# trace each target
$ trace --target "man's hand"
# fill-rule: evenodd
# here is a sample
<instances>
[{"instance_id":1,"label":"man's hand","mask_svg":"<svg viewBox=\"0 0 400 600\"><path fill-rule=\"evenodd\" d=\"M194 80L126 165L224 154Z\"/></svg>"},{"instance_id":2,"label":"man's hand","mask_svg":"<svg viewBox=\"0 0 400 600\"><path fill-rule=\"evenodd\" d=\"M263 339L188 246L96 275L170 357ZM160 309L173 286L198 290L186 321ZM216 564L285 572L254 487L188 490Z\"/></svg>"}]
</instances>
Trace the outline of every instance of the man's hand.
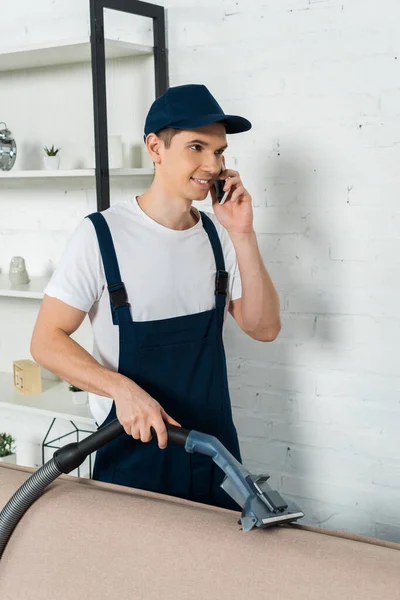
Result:
<instances>
[{"instance_id":1,"label":"man's hand","mask_svg":"<svg viewBox=\"0 0 400 600\"><path fill-rule=\"evenodd\" d=\"M225 169L219 176L220 179L225 180L224 191L231 190L224 204L220 205L217 199L214 186L211 186L210 191L212 198L213 209L216 216L225 229L231 234L254 233L253 222L252 199L249 193L244 187L241 180L239 172L231 169Z\"/></svg>"},{"instance_id":2,"label":"man's hand","mask_svg":"<svg viewBox=\"0 0 400 600\"><path fill-rule=\"evenodd\" d=\"M117 417L119 421L128 435L132 435L134 439L144 442L148 442L152 440L151 427L155 429L160 449L164 449L167 447L168 435L165 423L181 427L181 425L166 413L162 406L144 390L133 381L125 377L119 383L114 395Z\"/></svg>"}]
</instances>

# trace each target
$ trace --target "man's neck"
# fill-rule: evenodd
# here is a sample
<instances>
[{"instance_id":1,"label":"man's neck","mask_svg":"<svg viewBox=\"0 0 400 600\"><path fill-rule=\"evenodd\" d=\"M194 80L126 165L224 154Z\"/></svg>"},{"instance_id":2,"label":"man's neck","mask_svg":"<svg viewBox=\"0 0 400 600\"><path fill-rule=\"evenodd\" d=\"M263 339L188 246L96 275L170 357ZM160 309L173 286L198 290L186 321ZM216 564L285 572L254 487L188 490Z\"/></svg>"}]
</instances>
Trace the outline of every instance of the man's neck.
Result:
<instances>
[{"instance_id":1,"label":"man's neck","mask_svg":"<svg viewBox=\"0 0 400 600\"><path fill-rule=\"evenodd\" d=\"M191 201L188 201L168 198L166 194L158 193L150 188L144 194L136 196L137 201L141 209L151 218L158 223L170 229L177 230L185 230L193 227L198 222L199 218L198 214L192 205Z\"/></svg>"}]
</instances>

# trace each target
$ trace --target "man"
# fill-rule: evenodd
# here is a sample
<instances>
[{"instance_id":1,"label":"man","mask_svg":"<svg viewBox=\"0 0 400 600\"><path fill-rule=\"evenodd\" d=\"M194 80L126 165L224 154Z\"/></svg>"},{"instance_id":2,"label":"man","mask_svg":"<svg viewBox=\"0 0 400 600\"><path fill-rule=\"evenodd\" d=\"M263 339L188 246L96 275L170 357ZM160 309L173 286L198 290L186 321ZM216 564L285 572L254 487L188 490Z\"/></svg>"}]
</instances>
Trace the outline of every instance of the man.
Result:
<instances>
[{"instance_id":1,"label":"man","mask_svg":"<svg viewBox=\"0 0 400 600\"><path fill-rule=\"evenodd\" d=\"M118 418L125 432L96 452L93 479L149 490L234 509L241 509L220 487L224 474L208 456L187 453L182 447L169 444L166 423L215 435L241 463L237 433L232 418L222 332L228 309L243 330L255 340L272 341L280 331L279 299L261 258L254 230L251 197L244 187L237 171L225 168L223 152L227 146L226 134L250 130L252 124L242 117L226 115L204 85L190 84L170 88L152 104L146 119L144 137L147 149L155 165L155 179L144 194L89 216L77 227L47 288L32 337L31 352L36 361L65 380L89 392L91 410L98 427ZM94 338L93 357L70 337L89 312ZM215 214L199 213L192 205L192 201L205 199L210 191ZM230 192L225 204L218 204L213 186L218 176L226 181L224 189ZM152 437L150 427L156 431L157 439Z\"/></svg>"}]
</instances>

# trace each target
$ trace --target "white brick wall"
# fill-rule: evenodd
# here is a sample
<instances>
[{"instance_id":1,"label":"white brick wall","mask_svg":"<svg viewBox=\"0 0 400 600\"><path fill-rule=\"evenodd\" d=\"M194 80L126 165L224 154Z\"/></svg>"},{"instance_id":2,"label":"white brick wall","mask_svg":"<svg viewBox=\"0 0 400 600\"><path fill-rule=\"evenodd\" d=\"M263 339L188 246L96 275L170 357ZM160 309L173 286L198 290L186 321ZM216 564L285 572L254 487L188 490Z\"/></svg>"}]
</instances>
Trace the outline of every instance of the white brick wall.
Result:
<instances>
[{"instance_id":1,"label":"white brick wall","mask_svg":"<svg viewBox=\"0 0 400 600\"><path fill-rule=\"evenodd\" d=\"M281 299L282 330L276 341L267 345L250 340L230 318L225 336L233 409L245 463L257 472L267 471L282 492L296 499L306 513L306 522L400 542L400 363L399 274L400 214L399 210L400 98L398 87L400 52L397 35L400 7L397 2L284 0L279 2L232 0L213 2L167 0L171 85L199 82L206 84L227 112L243 115L253 121L252 131L228 137L227 164L238 170L253 199L256 229L261 253Z\"/></svg>"},{"instance_id":2,"label":"white brick wall","mask_svg":"<svg viewBox=\"0 0 400 600\"><path fill-rule=\"evenodd\" d=\"M400 422L399 315L400 287L398 283L400 232L399 192L400 114L398 26L400 7L397 1L263 0L165 0L169 54L170 84L205 83L227 112L243 115L253 122L252 131L228 137L227 164L238 170L254 201L255 226L263 258L281 298L282 330L276 342L263 344L248 338L230 318L225 336L233 409L245 464L255 472L269 472L273 483L287 496L295 498L307 515L303 522L400 542L400 465L399 436ZM66 211L64 198L35 190L29 200L17 192L0 199L0 268L8 269L9 255L33 246L31 270L38 273L59 257L68 229L93 207L93 194L71 190ZM7 1L10 12L0 28L5 46L39 40L50 28L60 38L87 30L87 13L81 3L40 1L33 10L27 0ZM10 316L30 327L38 304L32 301L29 306L1 300L0 325L10 331ZM14 118L8 124L21 138L27 130L41 142L36 125L17 118L17 106ZM12 340L12 353L26 355L27 333ZM4 341L0 345L0 370L7 370L11 353ZM148 103L148 95L138 100L140 112ZM18 79L13 79L13 89L20 89ZM8 80L0 75L0 87ZM4 94L0 106L4 114Z\"/></svg>"}]
</instances>

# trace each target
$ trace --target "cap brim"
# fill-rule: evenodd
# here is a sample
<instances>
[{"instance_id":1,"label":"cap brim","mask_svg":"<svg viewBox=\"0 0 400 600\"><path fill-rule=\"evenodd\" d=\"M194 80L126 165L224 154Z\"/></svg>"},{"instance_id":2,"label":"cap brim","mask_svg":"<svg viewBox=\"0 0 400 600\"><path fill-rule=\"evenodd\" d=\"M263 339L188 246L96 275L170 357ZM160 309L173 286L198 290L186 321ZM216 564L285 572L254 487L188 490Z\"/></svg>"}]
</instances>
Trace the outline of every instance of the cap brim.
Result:
<instances>
[{"instance_id":1,"label":"cap brim","mask_svg":"<svg viewBox=\"0 0 400 600\"><path fill-rule=\"evenodd\" d=\"M231 134L243 132L250 130L252 126L251 122L241 116L232 115L210 114L208 115L202 115L197 118L192 118L175 122L168 125L171 127L181 129L190 129L204 126L216 122L225 121L227 125L226 129L226 133Z\"/></svg>"}]
</instances>

